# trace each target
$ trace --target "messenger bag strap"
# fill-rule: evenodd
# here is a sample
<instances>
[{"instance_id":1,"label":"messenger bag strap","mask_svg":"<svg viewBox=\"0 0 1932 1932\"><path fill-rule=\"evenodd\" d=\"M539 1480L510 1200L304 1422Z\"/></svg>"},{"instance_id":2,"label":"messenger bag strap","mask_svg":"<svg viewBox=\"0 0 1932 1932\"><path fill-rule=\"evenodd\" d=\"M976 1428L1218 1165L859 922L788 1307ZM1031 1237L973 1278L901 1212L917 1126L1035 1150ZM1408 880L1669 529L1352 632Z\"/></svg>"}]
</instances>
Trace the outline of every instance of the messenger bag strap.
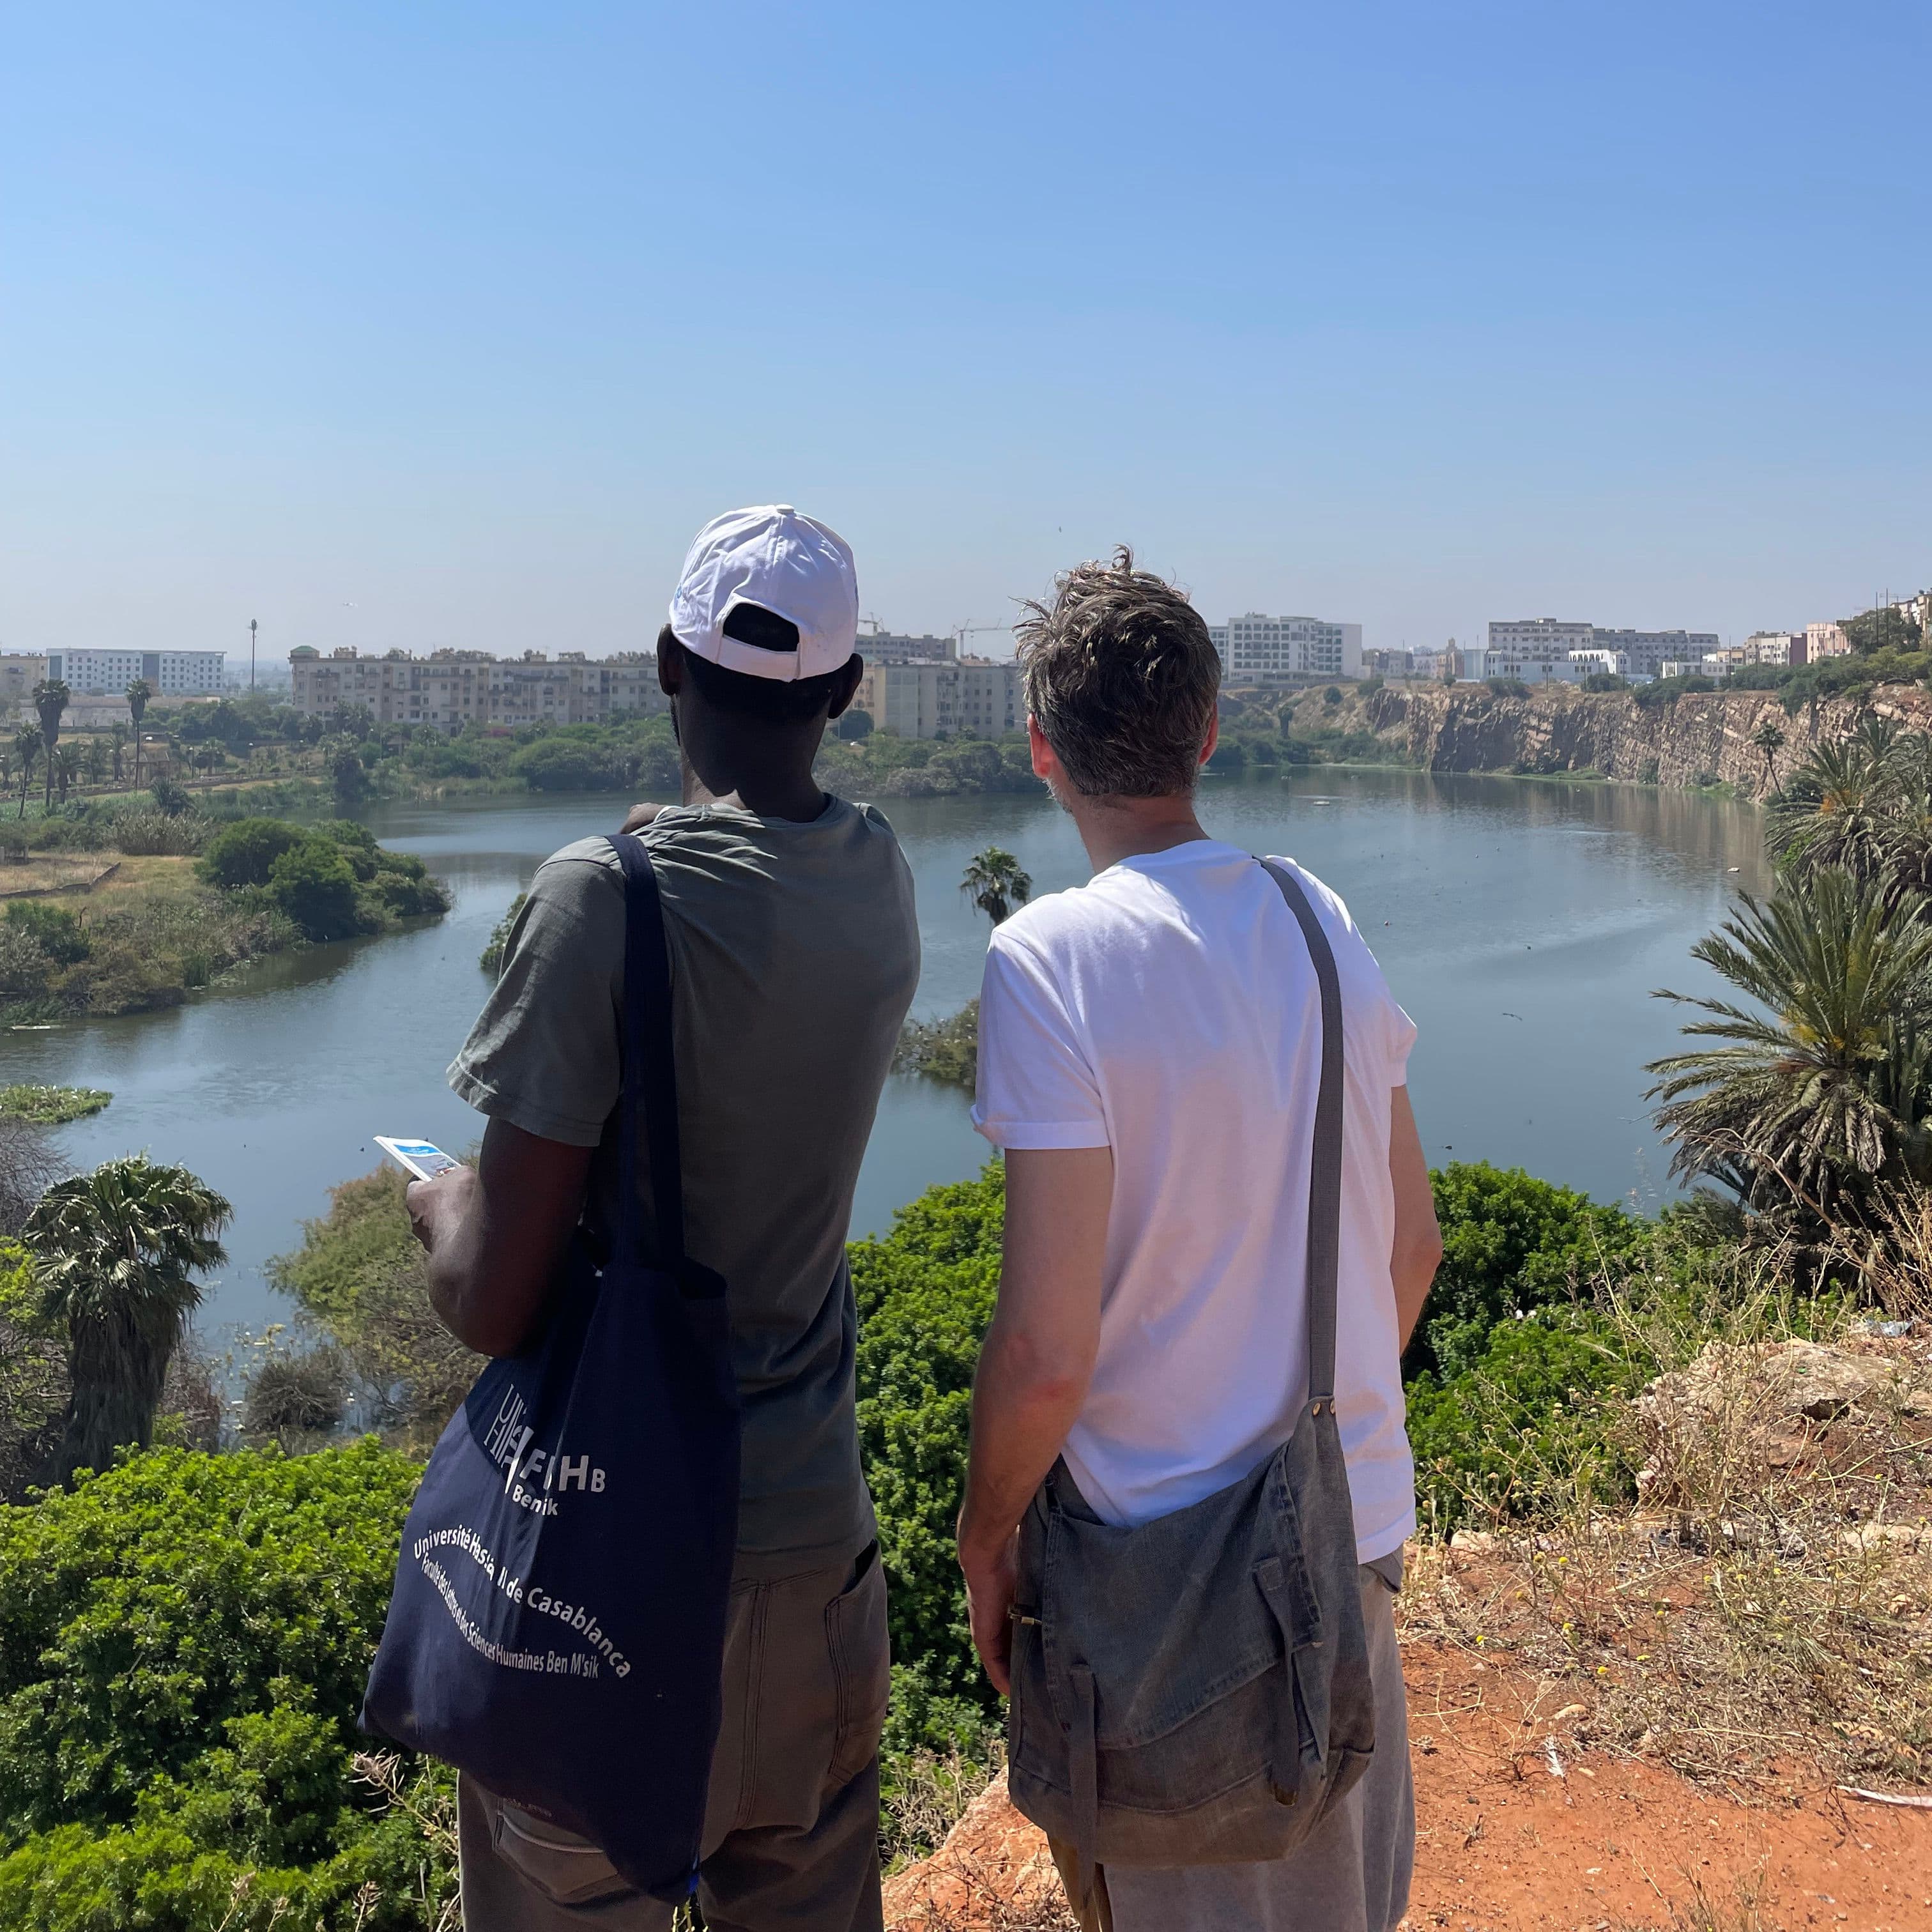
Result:
<instances>
[{"instance_id":1,"label":"messenger bag strap","mask_svg":"<svg viewBox=\"0 0 1932 1932\"><path fill-rule=\"evenodd\" d=\"M640 1114L649 1158L656 1229L656 1264L681 1280L687 1272L670 969L660 892L648 850L637 835L620 835L608 839L623 872L626 904L626 940L619 1144L620 1216L616 1252L628 1263L644 1258L638 1208L638 1138Z\"/></svg>"},{"instance_id":2,"label":"messenger bag strap","mask_svg":"<svg viewBox=\"0 0 1932 1932\"><path fill-rule=\"evenodd\" d=\"M1311 1169L1307 1257L1310 1401L1316 1409L1326 1402L1332 1411L1334 1392L1344 1094L1344 1046L1342 1003L1337 971L1329 940L1299 880L1286 868L1264 859L1261 862L1274 878L1301 928L1315 968L1320 992L1322 1055Z\"/></svg>"}]
</instances>

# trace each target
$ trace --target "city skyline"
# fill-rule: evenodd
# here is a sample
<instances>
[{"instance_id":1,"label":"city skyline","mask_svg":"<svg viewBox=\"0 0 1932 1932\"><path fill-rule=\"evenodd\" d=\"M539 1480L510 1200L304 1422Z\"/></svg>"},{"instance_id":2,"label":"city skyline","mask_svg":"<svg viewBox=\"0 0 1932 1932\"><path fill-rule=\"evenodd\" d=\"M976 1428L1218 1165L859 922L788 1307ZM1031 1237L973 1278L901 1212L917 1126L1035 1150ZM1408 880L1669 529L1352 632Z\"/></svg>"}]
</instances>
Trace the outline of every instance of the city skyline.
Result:
<instances>
[{"instance_id":1,"label":"city skyline","mask_svg":"<svg viewBox=\"0 0 1932 1932\"><path fill-rule=\"evenodd\" d=\"M286 648L647 649L692 531L727 504L788 500L832 523L857 550L864 608L903 632L1004 623L1064 565L1124 541L1187 588L1211 623L1246 611L1344 613L1374 647L1437 647L1504 613L1593 612L1621 626L1748 634L1842 616L1932 577L1932 400L1922 380L1928 184L1910 115L1846 112L1872 75L1923 70L1932 17L1898 4L1824 22L1797 7L1634 5L1600 17L1509 4L1334 16L1274 8L986 9L966 22L862 4L807 22L763 4L718 17L592 3L561 20L500 4L268 15L212 1L166 16L124 4L26 17L10 44L0 161L15 183L0 270L0 355L22 371L0 412L0 648L243 648L250 617ZM1742 139L1775 100L1808 104L1791 139Z\"/></svg>"}]
</instances>

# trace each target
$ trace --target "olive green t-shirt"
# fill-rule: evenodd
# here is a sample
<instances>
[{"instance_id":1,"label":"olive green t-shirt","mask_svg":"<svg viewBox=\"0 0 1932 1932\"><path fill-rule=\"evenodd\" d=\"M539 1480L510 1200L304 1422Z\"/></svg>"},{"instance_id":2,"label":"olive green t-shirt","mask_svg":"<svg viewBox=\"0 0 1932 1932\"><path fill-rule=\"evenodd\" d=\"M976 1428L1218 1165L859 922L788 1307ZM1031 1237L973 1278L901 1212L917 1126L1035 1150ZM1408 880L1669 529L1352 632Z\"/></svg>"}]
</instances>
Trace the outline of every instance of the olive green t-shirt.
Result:
<instances>
[{"instance_id":1,"label":"olive green t-shirt","mask_svg":"<svg viewBox=\"0 0 1932 1932\"><path fill-rule=\"evenodd\" d=\"M854 1408L854 1310L844 1247L856 1182L884 1082L919 976L919 943L910 874L890 825L876 810L833 799L812 823L776 820L719 806L668 808L644 832L662 893L669 949L688 1253L725 1278L743 1412L740 1549L748 1555L836 1559L872 1534L872 1508L860 1471ZM586 1218L599 1230L615 1231L621 1186L638 1186L642 1226L652 1228L648 1175L620 1176L616 1150L626 929L623 875L607 842L592 838L566 847L540 867L510 935L498 983L448 1074L451 1086L475 1108L546 1139L596 1148Z\"/></svg>"}]
</instances>

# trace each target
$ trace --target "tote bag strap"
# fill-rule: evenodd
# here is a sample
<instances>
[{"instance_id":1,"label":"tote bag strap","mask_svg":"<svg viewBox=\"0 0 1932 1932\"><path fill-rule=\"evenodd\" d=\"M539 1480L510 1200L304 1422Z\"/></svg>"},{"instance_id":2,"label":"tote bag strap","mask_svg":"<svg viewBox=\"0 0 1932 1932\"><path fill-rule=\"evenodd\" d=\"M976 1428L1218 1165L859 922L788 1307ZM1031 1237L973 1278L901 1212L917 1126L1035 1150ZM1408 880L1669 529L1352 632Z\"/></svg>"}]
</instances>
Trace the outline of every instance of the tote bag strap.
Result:
<instances>
[{"instance_id":1,"label":"tote bag strap","mask_svg":"<svg viewBox=\"0 0 1932 1932\"><path fill-rule=\"evenodd\" d=\"M1320 992L1322 1054L1310 1180L1307 1258L1310 1400L1315 1408L1325 1403L1334 1408L1344 1097L1344 1044L1341 996L1336 964L1330 943L1300 881L1286 868L1262 860L1301 928L1314 966Z\"/></svg>"},{"instance_id":2,"label":"tote bag strap","mask_svg":"<svg viewBox=\"0 0 1932 1932\"><path fill-rule=\"evenodd\" d=\"M686 1294L705 1295L723 1292L722 1280L688 1259L686 1254L670 968L660 892L648 850L636 835L619 835L608 839L623 872L626 911L619 1156L622 1180L616 1252L628 1262L644 1260L638 1198L640 1126L647 1151L656 1229L656 1264L678 1279Z\"/></svg>"}]
</instances>

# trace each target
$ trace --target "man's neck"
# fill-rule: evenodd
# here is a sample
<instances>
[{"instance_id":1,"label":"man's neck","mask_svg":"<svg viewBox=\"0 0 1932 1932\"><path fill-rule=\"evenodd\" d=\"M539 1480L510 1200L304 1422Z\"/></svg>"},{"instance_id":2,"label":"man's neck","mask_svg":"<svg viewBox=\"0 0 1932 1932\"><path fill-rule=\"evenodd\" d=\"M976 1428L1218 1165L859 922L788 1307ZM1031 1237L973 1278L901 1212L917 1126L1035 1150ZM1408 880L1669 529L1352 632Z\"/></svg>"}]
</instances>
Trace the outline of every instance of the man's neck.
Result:
<instances>
[{"instance_id":1,"label":"man's neck","mask_svg":"<svg viewBox=\"0 0 1932 1932\"><path fill-rule=\"evenodd\" d=\"M1158 852L1210 836L1199 824L1191 794L1144 799L1090 798L1077 795L1061 800L1074 820L1096 874L1130 856Z\"/></svg>"},{"instance_id":2,"label":"man's neck","mask_svg":"<svg viewBox=\"0 0 1932 1932\"><path fill-rule=\"evenodd\" d=\"M826 809L826 796L812 778L808 758L802 766L793 764L776 769L764 758L753 753L741 759L728 756L720 747L700 747L696 759L688 745L681 750L682 800L686 805L716 804L740 808L759 817L807 823L816 820Z\"/></svg>"}]
</instances>

